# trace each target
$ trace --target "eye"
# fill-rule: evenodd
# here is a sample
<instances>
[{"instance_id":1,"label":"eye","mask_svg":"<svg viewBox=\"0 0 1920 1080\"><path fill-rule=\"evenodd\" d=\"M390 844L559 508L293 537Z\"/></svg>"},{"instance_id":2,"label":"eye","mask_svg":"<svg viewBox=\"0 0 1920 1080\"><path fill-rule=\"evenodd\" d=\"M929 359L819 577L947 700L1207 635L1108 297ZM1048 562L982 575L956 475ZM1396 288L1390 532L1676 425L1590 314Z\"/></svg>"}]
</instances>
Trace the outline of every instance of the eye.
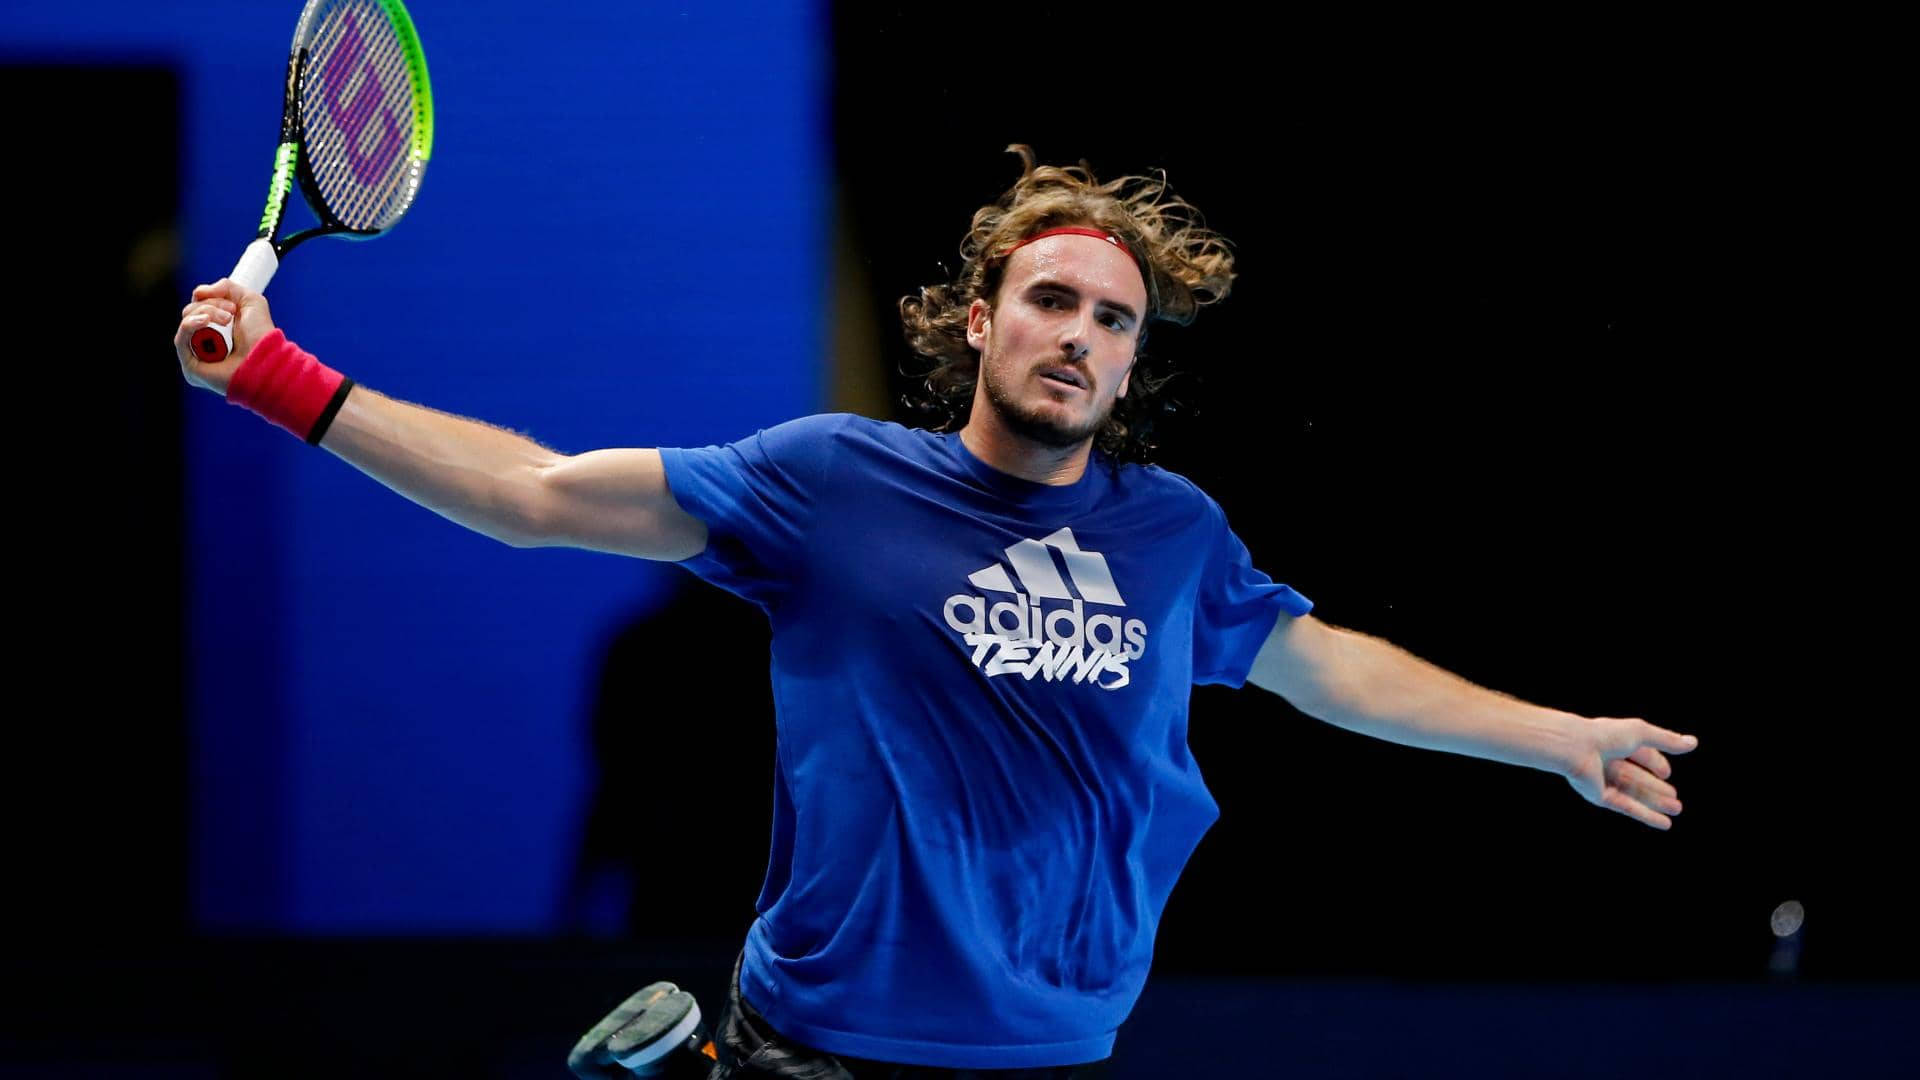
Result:
<instances>
[{"instance_id":1,"label":"eye","mask_svg":"<svg viewBox=\"0 0 1920 1080\"><path fill-rule=\"evenodd\" d=\"M1103 325L1110 329L1118 332L1126 330L1126 324L1123 317L1115 313L1110 313L1102 318Z\"/></svg>"},{"instance_id":2,"label":"eye","mask_svg":"<svg viewBox=\"0 0 1920 1080\"><path fill-rule=\"evenodd\" d=\"M1045 309L1051 310L1059 306L1059 298L1053 294L1043 293L1036 298L1035 303L1039 306Z\"/></svg>"}]
</instances>

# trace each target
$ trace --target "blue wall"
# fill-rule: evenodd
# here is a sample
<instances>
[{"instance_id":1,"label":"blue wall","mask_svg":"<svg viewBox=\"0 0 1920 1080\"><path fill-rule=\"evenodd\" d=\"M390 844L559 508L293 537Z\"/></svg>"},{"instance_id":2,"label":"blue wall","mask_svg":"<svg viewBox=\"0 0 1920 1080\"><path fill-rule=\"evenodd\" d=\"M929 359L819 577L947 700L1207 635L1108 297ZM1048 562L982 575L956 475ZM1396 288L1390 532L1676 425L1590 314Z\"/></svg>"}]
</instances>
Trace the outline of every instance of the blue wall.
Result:
<instances>
[{"instance_id":1,"label":"blue wall","mask_svg":"<svg viewBox=\"0 0 1920 1080\"><path fill-rule=\"evenodd\" d=\"M291 255L268 290L277 322L304 347L375 390L518 430L566 453L619 445L696 445L728 440L821 406L826 256L825 18L815 5L569 3L533 19L522 4L418 1L413 6L437 101L436 143L418 203L396 231L373 244L314 241ZM204 392L187 402L190 690L194 751L195 912L203 928L323 932L537 932L553 929L591 774L585 738L595 654L616 625L653 603L672 568L578 552L513 550L460 529ZM250 238L266 186L294 5L104 3L17 8L0 31L0 60L165 63L181 71L188 138L182 187L182 284L223 277Z\"/></svg>"}]
</instances>

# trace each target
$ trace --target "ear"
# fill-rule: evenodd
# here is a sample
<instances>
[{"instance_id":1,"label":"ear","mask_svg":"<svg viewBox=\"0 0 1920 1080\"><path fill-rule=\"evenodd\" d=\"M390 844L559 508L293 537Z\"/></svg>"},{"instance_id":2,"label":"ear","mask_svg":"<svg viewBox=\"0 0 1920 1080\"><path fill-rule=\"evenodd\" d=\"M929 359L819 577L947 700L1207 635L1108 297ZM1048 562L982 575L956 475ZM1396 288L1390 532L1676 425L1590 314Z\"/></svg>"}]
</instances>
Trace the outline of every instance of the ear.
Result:
<instances>
[{"instance_id":1,"label":"ear","mask_svg":"<svg viewBox=\"0 0 1920 1080\"><path fill-rule=\"evenodd\" d=\"M991 310L984 299L974 299L969 308L967 330L967 343L977 351L984 351L984 342L990 323Z\"/></svg>"},{"instance_id":2,"label":"ear","mask_svg":"<svg viewBox=\"0 0 1920 1080\"><path fill-rule=\"evenodd\" d=\"M1138 352L1130 363L1128 368L1123 376L1116 393L1116 399L1124 399L1128 392L1132 372L1138 363Z\"/></svg>"}]
</instances>

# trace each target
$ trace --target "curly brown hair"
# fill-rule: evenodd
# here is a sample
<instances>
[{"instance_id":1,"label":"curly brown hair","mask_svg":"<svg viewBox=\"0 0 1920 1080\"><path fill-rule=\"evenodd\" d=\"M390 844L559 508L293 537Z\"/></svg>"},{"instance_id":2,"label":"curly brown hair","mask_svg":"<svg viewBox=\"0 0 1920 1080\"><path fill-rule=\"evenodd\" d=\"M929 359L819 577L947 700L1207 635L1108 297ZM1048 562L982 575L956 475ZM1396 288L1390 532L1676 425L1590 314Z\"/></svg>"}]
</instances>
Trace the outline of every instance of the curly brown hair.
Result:
<instances>
[{"instance_id":1,"label":"curly brown hair","mask_svg":"<svg viewBox=\"0 0 1920 1080\"><path fill-rule=\"evenodd\" d=\"M964 424L971 409L980 356L967 342L968 311L975 298L994 303L1010 250L1037 232L1064 226L1098 227L1122 239L1140 264L1147 286L1148 310L1140 328L1131 387L1096 434L1096 446L1115 463L1145 459L1154 447L1153 421L1178 409L1162 392L1172 374L1146 356L1147 326L1157 320L1186 326L1201 308L1225 298L1234 278L1234 258L1225 239L1204 226L1197 208L1173 195L1164 176L1128 176L1100 184L1085 161L1076 167L1037 166L1030 147L1018 143L1007 148L1024 162L1022 176L999 200L978 210L960 247L963 263L951 284L927 286L899 301L907 341L916 354L931 364L906 403L936 417L935 428L948 431Z\"/></svg>"}]
</instances>

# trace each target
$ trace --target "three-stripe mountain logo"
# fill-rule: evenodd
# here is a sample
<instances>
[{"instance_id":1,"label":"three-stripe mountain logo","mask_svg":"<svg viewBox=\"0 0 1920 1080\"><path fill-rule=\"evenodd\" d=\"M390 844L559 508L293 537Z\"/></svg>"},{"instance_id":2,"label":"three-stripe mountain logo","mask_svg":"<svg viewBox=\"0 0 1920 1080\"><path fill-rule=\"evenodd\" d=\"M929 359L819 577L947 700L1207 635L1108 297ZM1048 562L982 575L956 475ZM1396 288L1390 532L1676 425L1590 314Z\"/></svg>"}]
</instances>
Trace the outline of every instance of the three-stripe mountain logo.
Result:
<instances>
[{"instance_id":1,"label":"three-stripe mountain logo","mask_svg":"<svg viewBox=\"0 0 1920 1080\"><path fill-rule=\"evenodd\" d=\"M1041 539L1023 539L1004 549L1005 563L996 562L967 576L978 593L956 593L945 600L942 615L948 627L961 634L974 664L988 676L1017 675L1027 680L1093 685L1108 690L1119 690L1130 682L1129 662L1144 656L1148 631L1145 621L1098 609L1124 609L1126 605L1102 553L1081 549L1069 528L1064 527Z\"/></svg>"}]
</instances>

